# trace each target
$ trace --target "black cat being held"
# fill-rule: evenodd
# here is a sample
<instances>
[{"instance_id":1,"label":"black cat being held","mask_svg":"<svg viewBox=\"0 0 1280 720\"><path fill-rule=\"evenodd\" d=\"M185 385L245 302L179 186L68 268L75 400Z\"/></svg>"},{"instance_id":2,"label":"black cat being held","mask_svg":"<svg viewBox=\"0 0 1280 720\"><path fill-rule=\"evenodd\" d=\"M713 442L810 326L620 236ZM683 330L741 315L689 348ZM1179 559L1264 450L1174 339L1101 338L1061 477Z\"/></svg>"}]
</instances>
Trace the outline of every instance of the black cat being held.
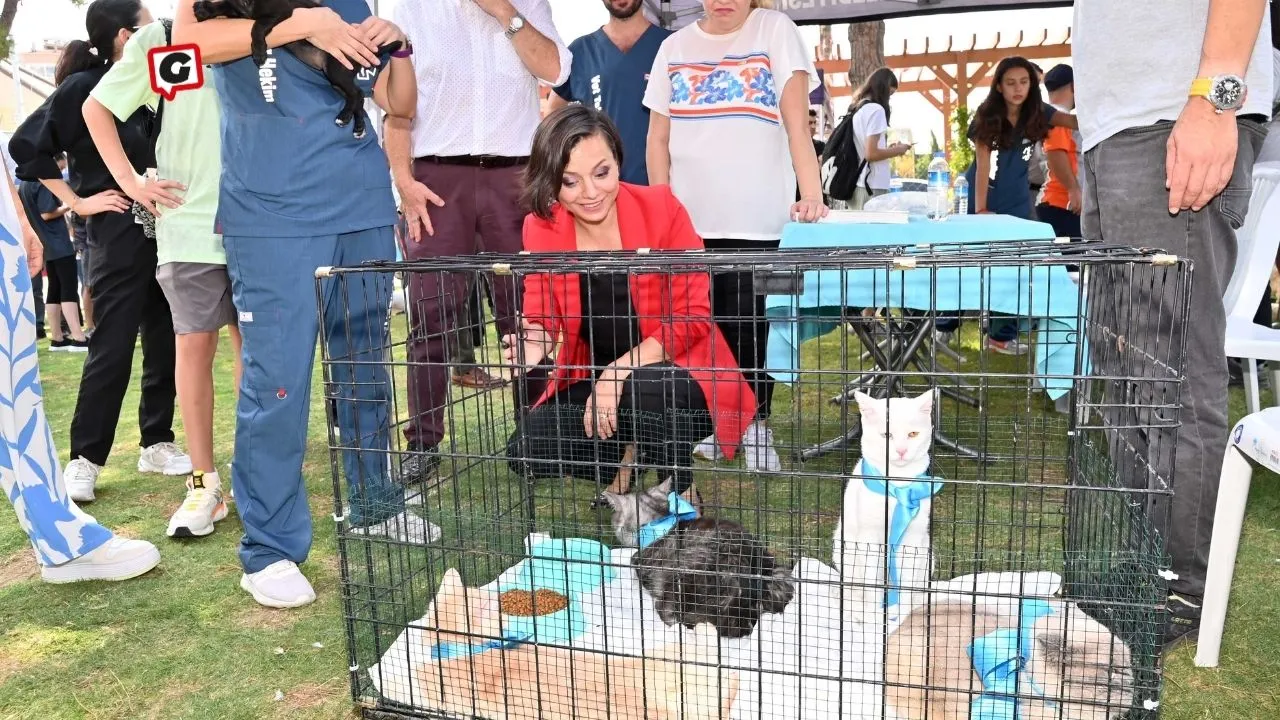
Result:
<instances>
[{"instance_id":1,"label":"black cat being held","mask_svg":"<svg viewBox=\"0 0 1280 720\"><path fill-rule=\"evenodd\" d=\"M666 625L678 624L691 628L702 623L713 624L721 637L739 638L751 635L763 613L782 613L793 598L792 566L778 562L765 544L742 526L733 522L702 517L678 522L669 532L634 553L631 561L641 585L653 599L656 612ZM633 494L602 493L614 510L614 528L624 544L634 544L641 527L666 515L672 486L670 479L658 486Z\"/></svg>"},{"instance_id":2,"label":"black cat being held","mask_svg":"<svg viewBox=\"0 0 1280 720\"><path fill-rule=\"evenodd\" d=\"M255 20L251 30L251 55L256 65L262 67L266 62L268 51L266 38L277 25L291 17L294 9L320 7L320 0L198 0L193 7L197 22L215 18L234 18ZM333 87L343 96L345 104L334 122L341 127L353 122L353 136L358 139L364 137L366 130L362 109L364 96L356 82L357 69L349 69L336 59L305 40L290 42L283 46L303 62L323 72ZM399 50L401 42L394 41L379 48L378 54L382 55Z\"/></svg>"}]
</instances>

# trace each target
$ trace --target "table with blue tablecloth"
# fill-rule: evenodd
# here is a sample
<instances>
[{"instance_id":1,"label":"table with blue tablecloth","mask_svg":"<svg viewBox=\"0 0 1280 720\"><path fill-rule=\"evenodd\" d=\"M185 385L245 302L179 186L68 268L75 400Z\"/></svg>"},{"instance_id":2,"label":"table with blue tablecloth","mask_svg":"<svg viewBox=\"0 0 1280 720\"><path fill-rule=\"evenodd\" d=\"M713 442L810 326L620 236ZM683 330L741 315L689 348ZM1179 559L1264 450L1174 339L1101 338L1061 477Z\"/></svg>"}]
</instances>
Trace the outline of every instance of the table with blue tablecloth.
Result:
<instances>
[{"instance_id":1,"label":"table with blue tablecloth","mask_svg":"<svg viewBox=\"0 0 1280 720\"><path fill-rule=\"evenodd\" d=\"M857 269L825 268L805 271L800 294L766 296L766 314L770 319L767 358L769 373L781 382L794 383L799 367L799 347L804 341L830 331L839 322L844 308L889 307L936 313L952 311L982 311L1036 321L1036 380L1054 400L1066 394L1077 371L1077 320L1080 316L1080 291L1063 265L998 264L990 259L993 245L1052 239L1056 238L1050 225L1002 215L955 215L941 222L913 218L906 224L820 223L786 225L781 241L781 249L844 249L886 247L901 255L928 254L931 247L984 243L985 262L962 267L928 263L914 269L896 269L890 252L886 252L884 267L876 270L860 262ZM963 253L951 253L948 258L962 259Z\"/></svg>"}]
</instances>

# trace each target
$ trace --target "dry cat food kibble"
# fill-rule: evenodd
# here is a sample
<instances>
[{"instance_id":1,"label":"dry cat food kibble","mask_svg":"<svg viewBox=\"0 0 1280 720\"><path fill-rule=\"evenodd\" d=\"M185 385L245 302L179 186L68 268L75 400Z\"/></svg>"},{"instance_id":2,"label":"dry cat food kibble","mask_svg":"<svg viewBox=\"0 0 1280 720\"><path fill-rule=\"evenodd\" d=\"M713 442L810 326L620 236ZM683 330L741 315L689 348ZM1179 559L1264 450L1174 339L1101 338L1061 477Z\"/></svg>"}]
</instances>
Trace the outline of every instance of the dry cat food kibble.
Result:
<instances>
[{"instance_id":1,"label":"dry cat food kibble","mask_svg":"<svg viewBox=\"0 0 1280 720\"><path fill-rule=\"evenodd\" d=\"M551 590L539 589L531 593L525 590L511 590L501 593L499 600L501 613L514 616L540 616L547 615L560 611L568 606L568 597Z\"/></svg>"}]
</instances>

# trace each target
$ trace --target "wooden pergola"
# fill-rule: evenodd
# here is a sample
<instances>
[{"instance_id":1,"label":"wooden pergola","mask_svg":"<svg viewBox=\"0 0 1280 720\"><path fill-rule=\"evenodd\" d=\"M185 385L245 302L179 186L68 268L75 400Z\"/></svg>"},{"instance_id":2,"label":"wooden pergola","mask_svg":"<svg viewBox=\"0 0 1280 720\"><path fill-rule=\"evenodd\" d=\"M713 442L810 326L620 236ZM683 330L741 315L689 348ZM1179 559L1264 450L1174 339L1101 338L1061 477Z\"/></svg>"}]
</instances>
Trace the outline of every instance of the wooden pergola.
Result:
<instances>
[{"instance_id":1,"label":"wooden pergola","mask_svg":"<svg viewBox=\"0 0 1280 720\"><path fill-rule=\"evenodd\" d=\"M955 108L968 105L969 96L974 89L989 85L995 65L1009 55L1018 55L1033 60L1071 58L1070 29L1062 39L1050 42L1050 33L1046 28L1037 42L1026 43L1024 32L1019 32L1016 44L1002 47L999 32L991 46L978 48L976 34L971 38L967 48L957 45L954 37L948 37L945 49L933 50L927 38L922 52L911 52L905 40L902 53L885 57L886 65L899 73L899 92L918 92L944 115L944 148L950 149L952 138L951 117ZM829 95L834 98L851 96L853 89L848 82L849 61L841 57L838 45L836 59L816 60L816 66L822 70ZM840 84L832 81L836 79L844 79ZM821 57L815 49L815 57Z\"/></svg>"}]
</instances>

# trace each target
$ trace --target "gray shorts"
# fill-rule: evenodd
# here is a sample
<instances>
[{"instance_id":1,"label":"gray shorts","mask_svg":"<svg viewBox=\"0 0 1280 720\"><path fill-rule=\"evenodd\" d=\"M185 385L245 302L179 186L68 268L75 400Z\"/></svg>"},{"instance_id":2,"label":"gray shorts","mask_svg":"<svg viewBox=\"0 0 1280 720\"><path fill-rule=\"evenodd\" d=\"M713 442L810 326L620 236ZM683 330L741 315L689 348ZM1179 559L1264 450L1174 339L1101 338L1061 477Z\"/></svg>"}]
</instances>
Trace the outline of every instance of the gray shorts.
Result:
<instances>
[{"instance_id":1,"label":"gray shorts","mask_svg":"<svg viewBox=\"0 0 1280 720\"><path fill-rule=\"evenodd\" d=\"M156 277L170 305L175 334L216 332L224 326L234 324L237 317L233 303L229 277L225 265L183 262L173 262L160 265L157 269Z\"/></svg>"}]
</instances>

